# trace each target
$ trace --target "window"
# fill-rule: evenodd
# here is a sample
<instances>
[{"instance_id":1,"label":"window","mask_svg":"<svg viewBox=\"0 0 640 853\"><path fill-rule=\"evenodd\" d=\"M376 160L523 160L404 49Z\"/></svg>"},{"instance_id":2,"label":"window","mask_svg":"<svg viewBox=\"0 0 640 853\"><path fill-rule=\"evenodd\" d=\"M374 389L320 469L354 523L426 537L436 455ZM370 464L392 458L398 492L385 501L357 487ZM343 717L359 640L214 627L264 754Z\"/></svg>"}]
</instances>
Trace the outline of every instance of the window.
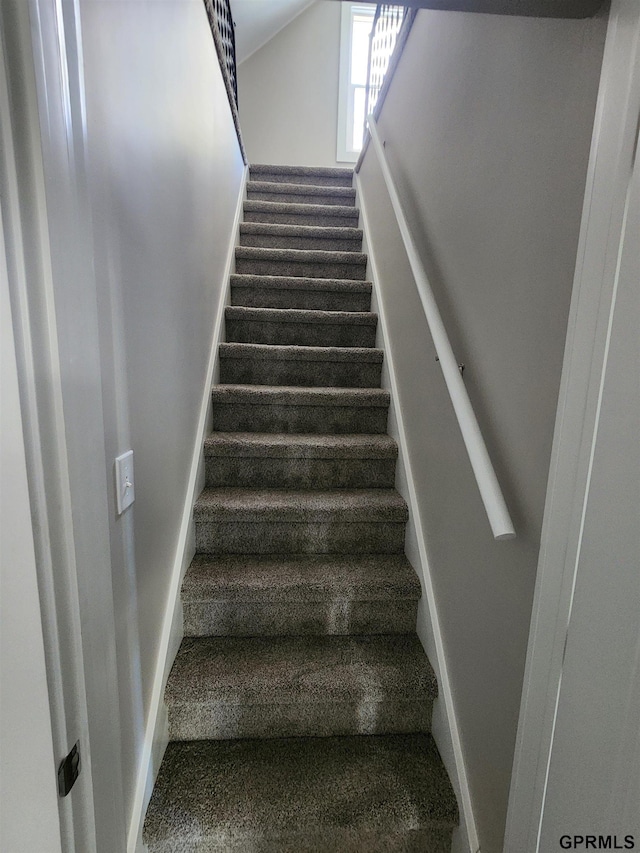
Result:
<instances>
[{"instance_id":1,"label":"window","mask_svg":"<svg viewBox=\"0 0 640 853\"><path fill-rule=\"evenodd\" d=\"M338 121L337 160L344 162L355 162L362 147L364 131L367 72L369 48L369 39L376 6L353 3L342 3Z\"/></svg>"}]
</instances>

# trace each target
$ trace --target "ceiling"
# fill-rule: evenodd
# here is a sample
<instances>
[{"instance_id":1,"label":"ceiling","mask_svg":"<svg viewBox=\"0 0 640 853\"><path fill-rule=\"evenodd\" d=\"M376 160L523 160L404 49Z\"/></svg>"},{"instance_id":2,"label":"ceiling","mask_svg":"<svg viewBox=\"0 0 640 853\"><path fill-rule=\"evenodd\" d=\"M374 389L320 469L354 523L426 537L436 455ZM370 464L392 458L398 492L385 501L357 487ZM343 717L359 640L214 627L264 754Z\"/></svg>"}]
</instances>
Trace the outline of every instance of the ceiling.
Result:
<instances>
[{"instance_id":1,"label":"ceiling","mask_svg":"<svg viewBox=\"0 0 640 853\"><path fill-rule=\"evenodd\" d=\"M229 0L235 25L237 63L241 64L264 45L297 16L317 0ZM401 0L405 5L424 8L504 14L529 15L547 17L583 17L593 15L602 6L603 0Z\"/></svg>"},{"instance_id":2,"label":"ceiling","mask_svg":"<svg viewBox=\"0 0 640 853\"><path fill-rule=\"evenodd\" d=\"M400 0L401 4L411 7L433 9L447 11L459 11L540 17L579 18L594 16L603 5L604 0Z\"/></svg>"},{"instance_id":3,"label":"ceiling","mask_svg":"<svg viewBox=\"0 0 640 853\"><path fill-rule=\"evenodd\" d=\"M231 10L235 24L236 54L236 60L239 65L252 55L306 8L316 0L230 0Z\"/></svg>"}]
</instances>

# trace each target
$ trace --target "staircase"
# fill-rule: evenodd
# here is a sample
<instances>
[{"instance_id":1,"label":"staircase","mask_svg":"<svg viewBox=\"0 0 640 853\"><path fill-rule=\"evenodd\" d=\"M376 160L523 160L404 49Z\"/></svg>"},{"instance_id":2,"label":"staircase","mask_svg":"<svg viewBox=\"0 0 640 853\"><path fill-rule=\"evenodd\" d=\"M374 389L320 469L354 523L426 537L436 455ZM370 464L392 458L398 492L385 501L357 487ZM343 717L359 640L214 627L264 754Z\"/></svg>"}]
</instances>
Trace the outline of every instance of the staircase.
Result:
<instances>
[{"instance_id":1,"label":"staircase","mask_svg":"<svg viewBox=\"0 0 640 853\"><path fill-rule=\"evenodd\" d=\"M213 432L205 442L206 487L194 507L197 553L182 586L185 635L166 686L170 739L145 820L144 839L151 853L370 853L449 851L458 815L454 795L428 729L437 681L414 630L421 585L403 553L407 506L394 487L397 446L385 433L390 394L379 388L383 353L375 348L376 316L370 312L371 295L350 170L256 166L251 168L226 321L226 343L220 345L220 384L213 389Z\"/></svg>"}]
</instances>

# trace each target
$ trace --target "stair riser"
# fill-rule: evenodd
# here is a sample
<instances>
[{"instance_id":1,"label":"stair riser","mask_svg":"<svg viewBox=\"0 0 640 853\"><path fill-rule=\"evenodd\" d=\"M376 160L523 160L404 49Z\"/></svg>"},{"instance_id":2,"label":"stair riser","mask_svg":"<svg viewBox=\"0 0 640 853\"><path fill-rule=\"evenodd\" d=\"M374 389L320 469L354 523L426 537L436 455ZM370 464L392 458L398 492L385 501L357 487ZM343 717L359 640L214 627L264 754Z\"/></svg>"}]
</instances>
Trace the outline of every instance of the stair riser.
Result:
<instances>
[{"instance_id":1,"label":"stair riser","mask_svg":"<svg viewBox=\"0 0 640 853\"><path fill-rule=\"evenodd\" d=\"M375 459L335 459L210 457L206 459L206 484L210 487L255 487L307 489L356 488L393 488L395 480L395 458Z\"/></svg>"},{"instance_id":2,"label":"stair riser","mask_svg":"<svg viewBox=\"0 0 640 853\"><path fill-rule=\"evenodd\" d=\"M250 384L280 386L365 388L374 388L380 386L382 366L380 362L359 362L303 361L272 359L268 357L244 358L231 358L220 356L220 382L224 384Z\"/></svg>"},{"instance_id":3,"label":"stair riser","mask_svg":"<svg viewBox=\"0 0 640 853\"><path fill-rule=\"evenodd\" d=\"M227 319L225 324L226 328L226 340L230 342L259 343L278 345L357 347L375 347L376 325L354 325L305 322L301 323Z\"/></svg>"},{"instance_id":4,"label":"stair riser","mask_svg":"<svg viewBox=\"0 0 640 853\"><path fill-rule=\"evenodd\" d=\"M301 185L306 186L321 186L344 187L351 188L353 184L353 173L351 172L345 176L325 175L304 175L286 172L281 173L261 172L250 170L250 179L256 181L274 183L284 183Z\"/></svg>"},{"instance_id":5,"label":"stair riser","mask_svg":"<svg viewBox=\"0 0 640 853\"><path fill-rule=\"evenodd\" d=\"M244 211L244 222L271 224L312 226L321 227L357 227L359 215L355 209L352 217L340 216L333 216L329 214L286 213L282 212L256 211Z\"/></svg>"},{"instance_id":6,"label":"stair riser","mask_svg":"<svg viewBox=\"0 0 640 853\"><path fill-rule=\"evenodd\" d=\"M227 431L303 433L321 433L336 434L363 433L382 434L386 433L387 425L388 407L291 406L281 405L224 404L214 403L213 410L213 429L219 431Z\"/></svg>"},{"instance_id":7,"label":"stair riser","mask_svg":"<svg viewBox=\"0 0 640 853\"><path fill-rule=\"evenodd\" d=\"M334 290L278 288L265 285L261 287L232 284L231 289L231 305L262 308L269 308L348 311L369 311L371 303L370 292L354 292Z\"/></svg>"},{"instance_id":8,"label":"stair riser","mask_svg":"<svg viewBox=\"0 0 640 853\"><path fill-rule=\"evenodd\" d=\"M281 260L275 259L243 258L236 258L236 273L241 274L335 279L348 279L363 282L366 278L366 265L362 263L325 262Z\"/></svg>"},{"instance_id":9,"label":"stair riser","mask_svg":"<svg viewBox=\"0 0 640 853\"><path fill-rule=\"evenodd\" d=\"M333 206L344 206L355 207L355 197L349 195L335 194L337 195L323 194L315 194L312 192L298 193L282 192L275 192L253 188L248 185L247 192L247 200L266 201L281 203L302 204L311 204Z\"/></svg>"},{"instance_id":10,"label":"stair riser","mask_svg":"<svg viewBox=\"0 0 640 853\"><path fill-rule=\"evenodd\" d=\"M284 521L247 522L235 521L224 522L197 520L195 524L196 550L201 553L220 554L379 554L402 553L404 548L405 522L310 522L304 523Z\"/></svg>"},{"instance_id":11,"label":"stair riser","mask_svg":"<svg viewBox=\"0 0 640 853\"><path fill-rule=\"evenodd\" d=\"M404 734L428 732L430 728L432 701L428 696L417 700L360 701L355 704L337 701L280 703L276 702L253 705L242 703L237 705L221 704L202 705L194 704L168 705L170 740L221 740L238 738L295 737L313 736L322 737L353 735Z\"/></svg>"},{"instance_id":12,"label":"stair riser","mask_svg":"<svg viewBox=\"0 0 640 853\"><path fill-rule=\"evenodd\" d=\"M242 602L223 600L183 603L184 631L185 636L262 636L399 634L412 633L415 629L417 614L417 601L410 600L355 601L351 599L334 599L329 601Z\"/></svg>"}]
</instances>

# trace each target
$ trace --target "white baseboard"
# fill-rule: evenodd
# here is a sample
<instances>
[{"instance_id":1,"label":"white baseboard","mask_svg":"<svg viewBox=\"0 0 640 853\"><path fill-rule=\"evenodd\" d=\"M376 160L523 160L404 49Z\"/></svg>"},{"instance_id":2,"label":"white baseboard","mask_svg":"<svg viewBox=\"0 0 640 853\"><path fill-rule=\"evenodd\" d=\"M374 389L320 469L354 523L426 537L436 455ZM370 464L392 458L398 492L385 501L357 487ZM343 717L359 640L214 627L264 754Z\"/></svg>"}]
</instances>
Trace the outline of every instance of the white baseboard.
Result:
<instances>
[{"instance_id":1,"label":"white baseboard","mask_svg":"<svg viewBox=\"0 0 640 853\"><path fill-rule=\"evenodd\" d=\"M479 853L479 843L468 780L447 665L443 640L418 503L402 411L398 403L398 379L395 370L384 305L379 292L379 282L374 251L371 246L369 225L359 175L355 174L356 202L360 209L363 244L362 251L368 255L368 273L373 284L372 309L378 313L378 345L385 350L381 385L391 393L388 427L388 434L397 441L399 452L396 479L396 488L408 503L410 517L407 526L405 549L408 558L417 571L421 582L423 593L418 613L417 633L435 671L439 686L439 697L434 704L432 727L433 736L455 791L460 809L460 828L454 832L453 850L457 853Z\"/></svg>"},{"instance_id":2,"label":"white baseboard","mask_svg":"<svg viewBox=\"0 0 640 853\"><path fill-rule=\"evenodd\" d=\"M245 195L248 169L245 165L236 207L227 257L223 274L223 285L216 314L191 466L172 573L172 577L162 629L150 704L146 725L127 840L127 853L145 853L146 848L142 841L144 818L161 761L169 741L167 710L163 699L168 675L183 637L182 608L180 594L182 580L195 552L195 540L192 517L193 505L204 485L204 468L202 447L211 423L211 389L217 377L219 344L223 341L225 308L230 302L230 276L234 270L235 254Z\"/></svg>"}]
</instances>

